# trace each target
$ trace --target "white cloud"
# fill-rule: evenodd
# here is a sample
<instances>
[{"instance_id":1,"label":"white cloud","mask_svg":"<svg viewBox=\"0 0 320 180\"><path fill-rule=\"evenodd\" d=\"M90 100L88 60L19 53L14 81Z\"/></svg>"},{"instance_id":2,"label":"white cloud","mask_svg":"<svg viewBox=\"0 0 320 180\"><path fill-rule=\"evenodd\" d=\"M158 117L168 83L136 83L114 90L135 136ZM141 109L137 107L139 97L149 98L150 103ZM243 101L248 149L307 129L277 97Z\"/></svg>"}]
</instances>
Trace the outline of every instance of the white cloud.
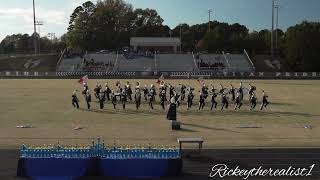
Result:
<instances>
[{"instance_id":1,"label":"white cloud","mask_svg":"<svg viewBox=\"0 0 320 180\"><path fill-rule=\"evenodd\" d=\"M19 8L15 8L11 9L0 9L0 19L14 20L14 19L22 21L20 20L22 19L25 23L29 23L28 24L33 22L33 10L30 8L25 9ZM50 10L39 8L37 12L36 11L37 17L42 17L39 19L45 21L45 23L50 24L60 25L64 24L66 15L65 14L63 11L51 10Z\"/></svg>"}]
</instances>

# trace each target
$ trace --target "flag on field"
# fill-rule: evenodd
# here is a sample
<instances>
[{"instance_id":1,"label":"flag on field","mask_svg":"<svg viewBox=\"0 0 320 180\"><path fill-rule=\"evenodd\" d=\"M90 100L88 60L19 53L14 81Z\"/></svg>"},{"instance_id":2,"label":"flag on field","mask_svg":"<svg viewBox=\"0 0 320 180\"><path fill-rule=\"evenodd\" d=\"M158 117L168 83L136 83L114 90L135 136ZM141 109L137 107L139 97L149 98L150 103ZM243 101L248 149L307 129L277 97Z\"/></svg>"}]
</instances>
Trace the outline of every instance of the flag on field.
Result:
<instances>
[{"instance_id":1,"label":"flag on field","mask_svg":"<svg viewBox=\"0 0 320 180\"><path fill-rule=\"evenodd\" d=\"M156 83L159 84L164 84L164 78L163 73L158 79Z\"/></svg>"},{"instance_id":2,"label":"flag on field","mask_svg":"<svg viewBox=\"0 0 320 180\"><path fill-rule=\"evenodd\" d=\"M88 79L89 81L88 76L88 75L84 76L81 78L80 79L78 82L78 83L82 84L87 83Z\"/></svg>"},{"instance_id":3,"label":"flag on field","mask_svg":"<svg viewBox=\"0 0 320 180\"><path fill-rule=\"evenodd\" d=\"M199 77L197 81L201 84L199 85L204 86L205 82L203 78L204 77L200 77L200 79Z\"/></svg>"}]
</instances>

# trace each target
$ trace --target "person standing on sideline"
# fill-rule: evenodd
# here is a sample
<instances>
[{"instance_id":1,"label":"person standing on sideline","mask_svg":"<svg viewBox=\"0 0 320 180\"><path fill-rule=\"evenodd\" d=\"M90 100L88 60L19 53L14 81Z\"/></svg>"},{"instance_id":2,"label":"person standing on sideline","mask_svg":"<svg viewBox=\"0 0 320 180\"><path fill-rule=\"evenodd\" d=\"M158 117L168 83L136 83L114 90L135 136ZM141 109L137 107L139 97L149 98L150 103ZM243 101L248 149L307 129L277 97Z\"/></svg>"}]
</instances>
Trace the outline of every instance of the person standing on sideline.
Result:
<instances>
[{"instance_id":1,"label":"person standing on sideline","mask_svg":"<svg viewBox=\"0 0 320 180\"><path fill-rule=\"evenodd\" d=\"M85 97L85 99L87 104L87 108L90 109L91 107L90 103L91 101L91 95L89 90L87 90Z\"/></svg>"},{"instance_id":2,"label":"person standing on sideline","mask_svg":"<svg viewBox=\"0 0 320 180\"><path fill-rule=\"evenodd\" d=\"M262 109L267 107L269 103L267 99L268 99L268 96L264 90L263 89L263 93L262 104L260 108L260 110L264 110Z\"/></svg>"},{"instance_id":3,"label":"person standing on sideline","mask_svg":"<svg viewBox=\"0 0 320 180\"><path fill-rule=\"evenodd\" d=\"M151 88L148 95L148 103L150 108L153 109L154 109L153 104L155 93L154 94L154 89Z\"/></svg>"},{"instance_id":4,"label":"person standing on sideline","mask_svg":"<svg viewBox=\"0 0 320 180\"><path fill-rule=\"evenodd\" d=\"M98 98L100 106L100 109L103 110L104 109L105 95L104 91L101 89L100 88L100 93L98 94Z\"/></svg>"},{"instance_id":5,"label":"person standing on sideline","mask_svg":"<svg viewBox=\"0 0 320 180\"><path fill-rule=\"evenodd\" d=\"M80 102L78 98L77 99L76 91L77 90L75 90L72 95L72 103L73 107L77 108L78 110L79 108L79 102Z\"/></svg>"},{"instance_id":6,"label":"person standing on sideline","mask_svg":"<svg viewBox=\"0 0 320 180\"><path fill-rule=\"evenodd\" d=\"M173 96L170 100L170 106L167 114L167 118L168 120L177 121L177 107L175 99L177 99Z\"/></svg>"}]
</instances>

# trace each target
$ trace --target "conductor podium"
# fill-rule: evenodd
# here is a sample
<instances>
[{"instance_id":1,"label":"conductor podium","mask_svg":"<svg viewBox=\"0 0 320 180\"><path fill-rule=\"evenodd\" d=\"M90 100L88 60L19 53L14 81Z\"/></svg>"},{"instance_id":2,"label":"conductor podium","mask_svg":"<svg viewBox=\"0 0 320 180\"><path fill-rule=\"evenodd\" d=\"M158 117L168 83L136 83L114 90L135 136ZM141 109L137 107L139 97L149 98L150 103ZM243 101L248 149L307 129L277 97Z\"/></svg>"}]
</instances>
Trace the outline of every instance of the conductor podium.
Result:
<instances>
[{"instance_id":1,"label":"conductor podium","mask_svg":"<svg viewBox=\"0 0 320 180\"><path fill-rule=\"evenodd\" d=\"M172 130L180 130L181 128L181 123L178 121L171 121L171 124Z\"/></svg>"}]
</instances>

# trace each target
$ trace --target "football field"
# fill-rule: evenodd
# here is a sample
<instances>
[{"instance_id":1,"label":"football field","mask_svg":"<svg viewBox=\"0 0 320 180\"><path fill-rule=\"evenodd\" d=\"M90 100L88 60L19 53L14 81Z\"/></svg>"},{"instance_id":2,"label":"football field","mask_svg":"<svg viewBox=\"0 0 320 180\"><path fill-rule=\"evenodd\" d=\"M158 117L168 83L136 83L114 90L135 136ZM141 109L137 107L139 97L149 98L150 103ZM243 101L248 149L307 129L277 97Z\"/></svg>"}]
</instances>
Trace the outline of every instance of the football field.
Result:
<instances>
[{"instance_id":1,"label":"football field","mask_svg":"<svg viewBox=\"0 0 320 180\"><path fill-rule=\"evenodd\" d=\"M195 92L194 107L188 111L184 101L178 109L178 119L182 124L182 131L172 131L170 124L166 117L166 111L161 110L157 95L154 110L149 109L147 103L143 101L141 109L137 111L133 102L128 102L126 110L122 110L119 102L115 111L110 102L106 102L105 109L100 111L93 94L92 110L86 110L86 104L81 94L82 86L75 80L2 80L0 82L0 148L18 148L22 143L31 144L54 144L58 142L62 144L89 144L92 138L102 137L106 144L128 145L177 145L176 138L181 137L202 137L204 141L204 148L269 147L314 147L320 145L320 109L319 105L320 81L312 80L243 80L245 88L250 82L257 87L258 107L261 101L262 90L266 90L269 96L270 106L265 110L261 111L257 109L249 112L248 96L243 97L246 101L241 110L235 112L233 101L228 110L221 111L220 96L218 98L218 110L210 111L210 103L208 98L205 110L198 111L199 83L195 80L167 80L166 82L177 86L182 83L196 88ZM238 88L240 80L219 80L211 81L207 80L206 84L215 84L216 89L221 82L226 88L231 83ZM74 109L71 104L71 96L74 89L79 89L78 95L81 109ZM89 80L89 86L92 92L97 81L103 85L108 81L114 90L117 80ZM139 80L142 86L146 85L155 84L156 80ZM15 128L19 125L31 125L34 127L25 129ZM136 80L129 80L131 84L135 84ZM72 130L76 127L80 127L80 130ZM128 80L120 80L124 83Z\"/></svg>"}]
</instances>

